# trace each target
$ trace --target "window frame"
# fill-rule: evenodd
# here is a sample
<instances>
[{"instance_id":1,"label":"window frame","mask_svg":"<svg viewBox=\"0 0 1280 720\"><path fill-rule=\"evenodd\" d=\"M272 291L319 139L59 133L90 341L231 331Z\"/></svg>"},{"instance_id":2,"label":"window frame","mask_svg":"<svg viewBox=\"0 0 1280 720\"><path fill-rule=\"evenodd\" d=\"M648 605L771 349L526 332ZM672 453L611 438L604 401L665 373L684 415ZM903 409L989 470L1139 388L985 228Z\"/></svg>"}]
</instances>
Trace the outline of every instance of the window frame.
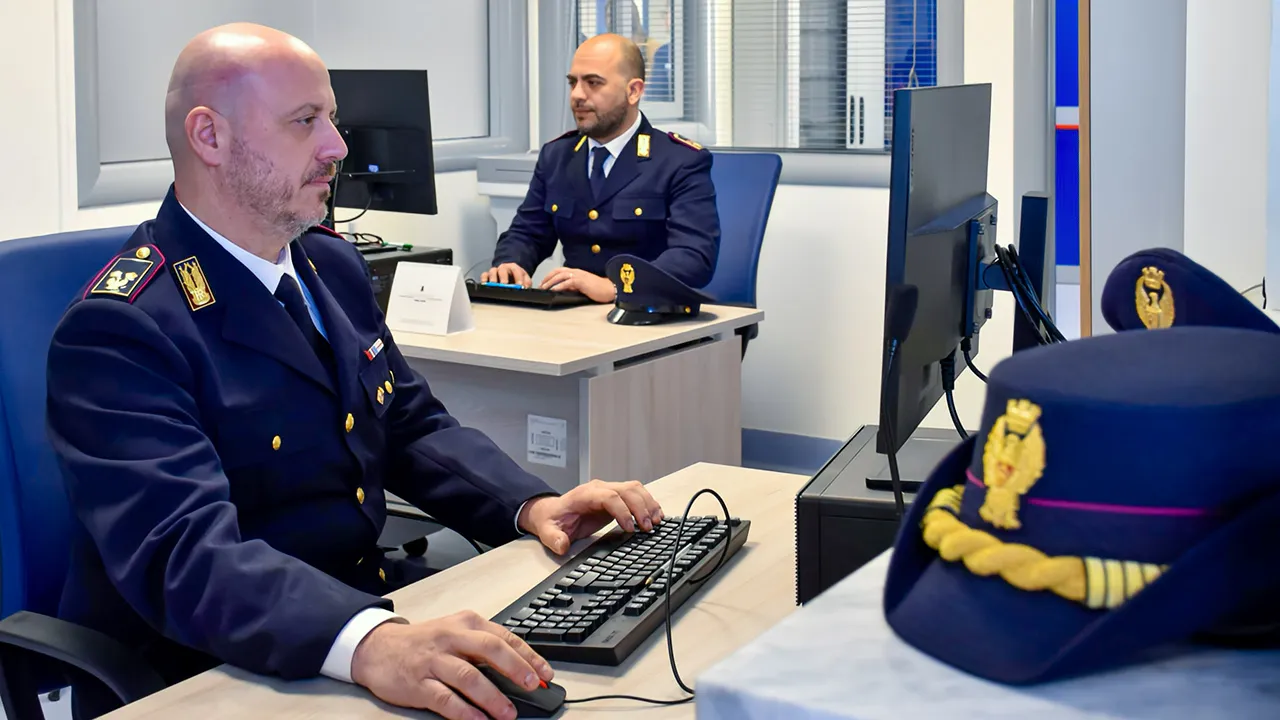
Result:
<instances>
[{"instance_id":1,"label":"window frame","mask_svg":"<svg viewBox=\"0 0 1280 720\"><path fill-rule=\"evenodd\" d=\"M489 135L484 137L437 140L433 143L435 171L440 173L475 169L480 156L525 152L529 149L530 123L528 0L487 0L489 57ZM98 118L96 53L97 0L72 0L72 21L74 32L74 79L77 204L81 209L119 204L162 200L172 179L172 165L169 159L111 163L102 163L98 143Z\"/></svg>"},{"instance_id":2,"label":"window frame","mask_svg":"<svg viewBox=\"0 0 1280 720\"><path fill-rule=\"evenodd\" d=\"M564 77L575 49L577 0L543 0L538 3L539 81L538 132L544 143L572 127L568 111L568 90ZM738 146L711 147L717 153L776 153L783 158L781 184L888 188L891 160L889 151L844 150L840 151ZM964 0L948 0L937 3L937 69L939 86L963 83ZM705 3L700 0L676 0L683 13L683 37L699 37L706 32ZM674 74L686 83L702 81L695 69L691 76L684 75L685 68L707 64L706 43L695 43L694 57L687 57ZM711 105L709 92L681 94ZM694 117L713 117L712 107L706 107ZM670 125L673 121L654 118L655 124Z\"/></svg>"}]
</instances>

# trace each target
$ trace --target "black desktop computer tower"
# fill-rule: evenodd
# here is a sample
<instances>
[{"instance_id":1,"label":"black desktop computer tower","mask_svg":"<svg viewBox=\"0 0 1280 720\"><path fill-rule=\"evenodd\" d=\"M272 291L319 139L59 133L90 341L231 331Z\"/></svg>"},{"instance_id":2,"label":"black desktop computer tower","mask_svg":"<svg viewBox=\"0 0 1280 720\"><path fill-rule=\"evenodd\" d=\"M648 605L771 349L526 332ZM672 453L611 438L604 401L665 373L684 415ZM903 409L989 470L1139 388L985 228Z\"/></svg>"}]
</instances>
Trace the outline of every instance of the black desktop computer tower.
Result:
<instances>
[{"instance_id":1,"label":"black desktop computer tower","mask_svg":"<svg viewBox=\"0 0 1280 720\"><path fill-rule=\"evenodd\" d=\"M406 261L432 264L453 265L453 253L451 249L419 246L393 245L369 245L358 247L369 269L370 281L379 307L385 315L388 306L392 284L398 263Z\"/></svg>"},{"instance_id":2,"label":"black desktop computer tower","mask_svg":"<svg viewBox=\"0 0 1280 720\"><path fill-rule=\"evenodd\" d=\"M881 489L888 474L886 456L876 452L877 425L861 427L796 496L796 604L804 604L893 546L899 529L893 492ZM956 432L921 428L912 435L898 455L901 478L913 480L914 489L960 441ZM904 491L904 502L909 506L915 496Z\"/></svg>"}]
</instances>

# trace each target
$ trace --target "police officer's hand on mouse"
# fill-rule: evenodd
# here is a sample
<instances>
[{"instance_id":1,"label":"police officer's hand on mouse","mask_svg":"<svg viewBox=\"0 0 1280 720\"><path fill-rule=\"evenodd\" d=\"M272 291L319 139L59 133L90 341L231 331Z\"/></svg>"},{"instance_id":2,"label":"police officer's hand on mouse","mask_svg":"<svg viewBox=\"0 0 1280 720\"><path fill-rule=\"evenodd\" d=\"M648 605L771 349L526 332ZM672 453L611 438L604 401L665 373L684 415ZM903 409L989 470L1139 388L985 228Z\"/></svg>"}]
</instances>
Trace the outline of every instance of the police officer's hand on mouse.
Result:
<instances>
[{"instance_id":1,"label":"police officer's hand on mouse","mask_svg":"<svg viewBox=\"0 0 1280 720\"><path fill-rule=\"evenodd\" d=\"M606 278L579 269L560 267L548 273L541 284L540 288L558 291L577 291L598 303L604 303L613 302L616 296L616 289L612 282Z\"/></svg>"},{"instance_id":2,"label":"police officer's hand on mouse","mask_svg":"<svg viewBox=\"0 0 1280 720\"><path fill-rule=\"evenodd\" d=\"M384 701L397 706L427 709L451 720L485 720L489 717L515 720L515 707L497 687L476 668L476 664L484 664L496 669L521 687L532 690L543 681L551 681L554 674L549 664L513 633L471 611L464 611L453 615L413 624L395 621L383 623L370 632L358 646L351 663L351 679Z\"/></svg>"},{"instance_id":3,"label":"police officer's hand on mouse","mask_svg":"<svg viewBox=\"0 0 1280 720\"><path fill-rule=\"evenodd\" d=\"M509 262L501 264L482 273L480 282L497 282L507 284L517 284L527 288L532 287L532 280L528 272L516 263Z\"/></svg>"}]
</instances>

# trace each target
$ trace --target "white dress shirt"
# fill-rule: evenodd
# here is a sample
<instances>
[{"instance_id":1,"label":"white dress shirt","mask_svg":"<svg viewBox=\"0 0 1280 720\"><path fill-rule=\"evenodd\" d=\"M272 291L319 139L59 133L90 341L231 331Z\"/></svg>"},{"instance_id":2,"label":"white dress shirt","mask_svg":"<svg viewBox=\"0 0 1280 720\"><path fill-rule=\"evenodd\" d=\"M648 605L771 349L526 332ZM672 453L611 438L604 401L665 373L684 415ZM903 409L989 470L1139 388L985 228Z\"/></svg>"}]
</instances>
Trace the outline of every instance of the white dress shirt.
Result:
<instances>
[{"instance_id":1,"label":"white dress shirt","mask_svg":"<svg viewBox=\"0 0 1280 720\"><path fill-rule=\"evenodd\" d=\"M603 165L603 171L607 178L615 161L638 130L644 117L641 113L637 113L637 118L625 132L607 143L601 143L594 139L589 139L588 147L591 152L587 152L587 176L591 177L593 164L592 159L594 149L603 145L610 152Z\"/></svg>"},{"instance_id":2,"label":"white dress shirt","mask_svg":"<svg viewBox=\"0 0 1280 720\"><path fill-rule=\"evenodd\" d=\"M243 264L256 276L273 295L284 275L288 275L298 282L310 315L318 330L327 338L324 323L312 296L305 283L298 276L292 260L290 246L286 245L274 263L253 254L233 243L207 225L183 206L188 215L223 248ZM382 608L366 608L353 616L340 631L331 647L321 668L321 674L336 680L352 683L351 668L354 653L362 640L376 627L387 621L409 623L403 617ZM518 526L519 513L523 510L523 503L518 510L514 521L518 533L525 534Z\"/></svg>"}]
</instances>

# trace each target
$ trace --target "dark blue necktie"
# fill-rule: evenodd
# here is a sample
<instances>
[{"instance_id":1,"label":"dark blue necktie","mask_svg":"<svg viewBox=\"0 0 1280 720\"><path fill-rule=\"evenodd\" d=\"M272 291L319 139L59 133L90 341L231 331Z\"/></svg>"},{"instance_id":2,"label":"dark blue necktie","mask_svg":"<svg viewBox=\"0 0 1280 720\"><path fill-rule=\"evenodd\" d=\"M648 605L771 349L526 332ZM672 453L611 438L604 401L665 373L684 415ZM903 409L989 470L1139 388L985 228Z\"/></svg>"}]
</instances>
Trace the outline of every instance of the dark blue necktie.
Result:
<instances>
[{"instance_id":1,"label":"dark blue necktie","mask_svg":"<svg viewBox=\"0 0 1280 720\"><path fill-rule=\"evenodd\" d=\"M609 150L604 146L598 146L592 150L593 156L593 163L590 178L590 183L593 194L593 196L598 198L602 190L606 180L604 165L610 154Z\"/></svg>"},{"instance_id":2,"label":"dark blue necktie","mask_svg":"<svg viewBox=\"0 0 1280 720\"><path fill-rule=\"evenodd\" d=\"M291 275L283 274L274 295L280 301L318 357L331 373L333 370L333 362L332 349L318 329L312 319L298 283Z\"/></svg>"}]
</instances>

